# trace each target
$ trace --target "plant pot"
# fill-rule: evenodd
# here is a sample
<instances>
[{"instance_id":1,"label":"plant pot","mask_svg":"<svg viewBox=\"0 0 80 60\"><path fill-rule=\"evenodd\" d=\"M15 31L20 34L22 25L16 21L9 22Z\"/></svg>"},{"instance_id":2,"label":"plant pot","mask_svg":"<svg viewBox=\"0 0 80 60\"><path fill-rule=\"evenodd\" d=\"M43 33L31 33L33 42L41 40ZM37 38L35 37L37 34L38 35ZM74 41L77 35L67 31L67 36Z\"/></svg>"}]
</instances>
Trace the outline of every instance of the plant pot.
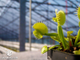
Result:
<instances>
[{"instance_id":1,"label":"plant pot","mask_svg":"<svg viewBox=\"0 0 80 60\"><path fill-rule=\"evenodd\" d=\"M56 50L49 50L47 53L47 59L50 60L80 60L80 55L76 55L69 53Z\"/></svg>"}]
</instances>

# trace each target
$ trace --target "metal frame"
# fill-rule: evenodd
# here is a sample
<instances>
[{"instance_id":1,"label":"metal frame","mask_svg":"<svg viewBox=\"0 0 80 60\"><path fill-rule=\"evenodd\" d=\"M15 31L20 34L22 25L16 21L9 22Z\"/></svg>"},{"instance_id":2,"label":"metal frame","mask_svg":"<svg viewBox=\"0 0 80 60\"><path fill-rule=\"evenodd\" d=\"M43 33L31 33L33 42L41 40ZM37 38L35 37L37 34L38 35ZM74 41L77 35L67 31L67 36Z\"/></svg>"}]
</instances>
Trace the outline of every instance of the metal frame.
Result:
<instances>
[{"instance_id":1,"label":"metal frame","mask_svg":"<svg viewBox=\"0 0 80 60\"><path fill-rule=\"evenodd\" d=\"M61 7L65 9L66 6L64 5L60 5L59 2L57 2L56 0L51 0L54 1L56 4L50 3L48 2L48 0L44 0L43 2L40 2L38 0L34 0L34 1L32 0L32 5L34 5L34 7L33 6L31 10L32 10L32 12L34 12L37 15L41 16L42 18L44 18L45 20L43 20L45 23L46 21L50 21L51 23L55 24L56 26L57 24L51 21L51 18L50 17L47 17L47 14L46 14L46 17L45 14L39 12L45 12L48 13L49 12L49 14L51 14L54 13L56 11L50 10L49 11L46 9L47 7L46 6L50 6L53 7L55 9L55 7L57 8L57 7ZM67 6L68 8L75 9L75 10L72 11L68 11L67 15L72 14L75 15L74 11L75 12L76 9L77 8L77 4L74 1L71 0L67 0L68 1L69 6ZM5 7L5 8L8 8L9 9L11 8L11 9L15 9L17 11L19 10L19 7L13 7L13 6L9 6L7 5L7 6L0 6L0 9L1 9ZM14 23L13 23L15 20L19 19L19 17L17 17L18 18L11 22L11 21L5 25L3 25L4 26L4 28L7 28L9 26L9 24L12 24L16 26L20 26ZM27 10L26 13L28 13L29 12L29 6L26 6L26 9ZM78 28L78 26L71 26L67 28ZM14 29L13 30L8 29L8 34L10 31L16 32L16 30ZM55 27L54 29L48 26L51 30L56 31ZM16 2L20 3L19 0L12 0L12 1L16 1ZM29 0L26 0L26 4L28 4L29 3ZM76 20L70 17L68 17L74 21ZM38 21L38 18L36 18L33 20ZM67 31L65 26L65 28L63 28L65 31ZM3 34L5 34L6 30L5 29ZM5 23L6 21L10 21L5 19ZM42 9L37 9L37 8L42 8ZM71 3L72 4L72 6L69 3ZM6 14L4 13L2 14L3 17L3 14ZM3 27L0 28L1 30ZM65 0L62 0L62 1L65 1ZM20 35L17 33L17 35ZM13 34L12 32L10 33ZM43 5L43 7L41 5ZM28 25L26 27L28 27ZM75 29L77 31L77 29ZM16 35L16 33L14 33ZM28 16L27 14L26 15ZM55 16L55 15L52 15ZM33 24L30 24L33 25ZM45 6L45 5L47 5ZM73 6L73 5L75 5ZM45 8L43 9L43 8ZM10 28L12 28L10 27ZM17 37L18 38L18 36ZM76 1L77 2L77 1ZM6 12L7 12L7 11ZM33 15L33 14L32 14ZM32 18L33 19L33 18ZM69 22L69 21L68 21ZM27 23L27 22L26 22ZM72 24L72 23L71 23Z\"/></svg>"}]
</instances>

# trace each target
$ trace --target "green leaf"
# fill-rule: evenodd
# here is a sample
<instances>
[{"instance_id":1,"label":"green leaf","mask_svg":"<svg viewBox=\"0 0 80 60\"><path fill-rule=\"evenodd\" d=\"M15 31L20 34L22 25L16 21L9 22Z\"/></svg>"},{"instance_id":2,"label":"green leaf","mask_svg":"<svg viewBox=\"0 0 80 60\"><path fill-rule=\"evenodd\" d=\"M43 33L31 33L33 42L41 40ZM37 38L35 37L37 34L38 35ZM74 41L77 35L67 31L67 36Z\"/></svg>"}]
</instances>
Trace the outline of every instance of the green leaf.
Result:
<instances>
[{"instance_id":1,"label":"green leaf","mask_svg":"<svg viewBox=\"0 0 80 60\"><path fill-rule=\"evenodd\" d=\"M60 10L57 14L56 16L58 24L63 25L64 25L65 21L66 21L66 17L64 11Z\"/></svg>"},{"instance_id":2,"label":"green leaf","mask_svg":"<svg viewBox=\"0 0 80 60\"><path fill-rule=\"evenodd\" d=\"M57 37L55 36L50 36L52 39L60 43L61 42L58 36Z\"/></svg>"},{"instance_id":3,"label":"green leaf","mask_svg":"<svg viewBox=\"0 0 80 60\"><path fill-rule=\"evenodd\" d=\"M80 42L79 43L78 41L77 46L80 46Z\"/></svg>"},{"instance_id":4,"label":"green leaf","mask_svg":"<svg viewBox=\"0 0 80 60\"><path fill-rule=\"evenodd\" d=\"M67 34L68 36L74 32L72 31L67 31Z\"/></svg>"},{"instance_id":5,"label":"green leaf","mask_svg":"<svg viewBox=\"0 0 80 60\"><path fill-rule=\"evenodd\" d=\"M78 24L79 24L79 28L80 26L80 20Z\"/></svg>"},{"instance_id":6,"label":"green leaf","mask_svg":"<svg viewBox=\"0 0 80 60\"><path fill-rule=\"evenodd\" d=\"M51 19L55 22L57 22L57 18L55 17L54 17Z\"/></svg>"},{"instance_id":7,"label":"green leaf","mask_svg":"<svg viewBox=\"0 0 80 60\"><path fill-rule=\"evenodd\" d=\"M66 38L64 37L66 41L69 41L69 38Z\"/></svg>"},{"instance_id":8,"label":"green leaf","mask_svg":"<svg viewBox=\"0 0 80 60\"><path fill-rule=\"evenodd\" d=\"M58 34L56 33L46 33L43 35L50 36L58 36Z\"/></svg>"},{"instance_id":9,"label":"green leaf","mask_svg":"<svg viewBox=\"0 0 80 60\"><path fill-rule=\"evenodd\" d=\"M59 38L57 33L46 33L43 35L49 36L54 40L60 42Z\"/></svg>"},{"instance_id":10,"label":"green leaf","mask_svg":"<svg viewBox=\"0 0 80 60\"><path fill-rule=\"evenodd\" d=\"M54 49L56 47L60 47L60 45L55 45L51 47L49 47L49 50Z\"/></svg>"},{"instance_id":11,"label":"green leaf","mask_svg":"<svg viewBox=\"0 0 80 60\"><path fill-rule=\"evenodd\" d=\"M63 31L61 26L57 26L58 34L62 44L64 48L65 50L66 48L66 41L63 34Z\"/></svg>"},{"instance_id":12,"label":"green leaf","mask_svg":"<svg viewBox=\"0 0 80 60\"><path fill-rule=\"evenodd\" d=\"M36 38L40 39L44 36L41 34L40 34L36 29L35 31L34 29L33 34Z\"/></svg>"},{"instance_id":13,"label":"green leaf","mask_svg":"<svg viewBox=\"0 0 80 60\"><path fill-rule=\"evenodd\" d=\"M73 33L73 31L67 31L67 35L69 44L69 47L72 47L73 46L72 37L73 36L69 35Z\"/></svg>"},{"instance_id":14,"label":"green leaf","mask_svg":"<svg viewBox=\"0 0 80 60\"><path fill-rule=\"evenodd\" d=\"M75 41L74 46L77 46L77 42L79 41L80 37L80 28L78 31L77 37Z\"/></svg>"},{"instance_id":15,"label":"green leaf","mask_svg":"<svg viewBox=\"0 0 80 60\"><path fill-rule=\"evenodd\" d=\"M77 11L77 15L80 21L80 7L78 7Z\"/></svg>"},{"instance_id":16,"label":"green leaf","mask_svg":"<svg viewBox=\"0 0 80 60\"><path fill-rule=\"evenodd\" d=\"M48 51L48 49L46 45L42 47L41 52L43 54Z\"/></svg>"},{"instance_id":17,"label":"green leaf","mask_svg":"<svg viewBox=\"0 0 80 60\"><path fill-rule=\"evenodd\" d=\"M75 53L73 54L80 55L80 49L72 52Z\"/></svg>"},{"instance_id":18,"label":"green leaf","mask_svg":"<svg viewBox=\"0 0 80 60\"><path fill-rule=\"evenodd\" d=\"M54 17L52 18L53 20L54 21L61 25L65 25L64 24L66 20L66 17L64 11L60 10L57 14L57 8L55 11L56 15L55 19Z\"/></svg>"},{"instance_id":19,"label":"green leaf","mask_svg":"<svg viewBox=\"0 0 80 60\"><path fill-rule=\"evenodd\" d=\"M43 35L43 34L48 33L48 29L46 25L44 23L38 22L39 23L35 23L33 26L34 29L38 31Z\"/></svg>"}]
</instances>

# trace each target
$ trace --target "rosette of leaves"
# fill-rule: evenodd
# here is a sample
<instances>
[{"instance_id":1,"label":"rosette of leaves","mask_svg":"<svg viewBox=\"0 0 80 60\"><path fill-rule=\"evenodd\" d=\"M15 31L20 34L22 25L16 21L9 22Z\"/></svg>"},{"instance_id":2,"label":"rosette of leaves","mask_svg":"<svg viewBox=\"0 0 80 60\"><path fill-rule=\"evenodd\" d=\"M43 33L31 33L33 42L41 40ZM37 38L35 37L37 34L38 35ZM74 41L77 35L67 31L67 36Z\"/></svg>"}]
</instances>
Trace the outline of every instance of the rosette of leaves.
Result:
<instances>
[{"instance_id":1,"label":"rosette of leaves","mask_svg":"<svg viewBox=\"0 0 80 60\"><path fill-rule=\"evenodd\" d=\"M57 24L58 22L58 30L57 28L58 32L59 33L48 33L48 29L46 25L43 23L39 22L34 24L33 27L35 30L33 32L34 36L39 39L40 39L44 36L42 35L49 36L54 40L60 42L58 43L62 43L64 49L66 49L66 44L65 43L67 42L64 37L63 32L61 26L62 25L66 22L65 21L66 17L65 19L65 14L61 9L57 14L57 11L55 11L56 13L56 19L55 17ZM44 48L43 47L41 52L43 53L44 51L45 46L43 46ZM55 47L53 46L54 47L50 47L49 50ZM58 46L61 48L59 45L55 45ZM45 51L49 51L47 50L49 49L45 50ZM60 40L60 38L61 38L61 39Z\"/></svg>"},{"instance_id":2,"label":"rosette of leaves","mask_svg":"<svg viewBox=\"0 0 80 60\"><path fill-rule=\"evenodd\" d=\"M47 36L49 36L54 40L59 42L61 44L59 45L55 45L51 47L47 48L47 46L43 46L41 52L42 54L46 52L51 49L54 49L56 46L58 50L66 51L76 54L79 54L80 53L80 28L78 31L77 36L75 36L75 37L71 35L73 32L74 31L68 31L67 33L67 37L64 37L62 26L62 24L63 26L66 20L66 17L64 11L61 10L57 12L57 10L55 10L56 15L57 16L52 18L55 23L56 21L58 25L57 26L57 33L48 33L48 29L46 25L43 23L39 22L34 24L33 27L35 30L33 32L34 36L39 39L40 39L44 36L42 35ZM80 7L78 7L77 14L80 21L80 19ZM79 26L80 24L80 23L79 21ZM78 52L79 52L79 53L78 53Z\"/></svg>"}]
</instances>

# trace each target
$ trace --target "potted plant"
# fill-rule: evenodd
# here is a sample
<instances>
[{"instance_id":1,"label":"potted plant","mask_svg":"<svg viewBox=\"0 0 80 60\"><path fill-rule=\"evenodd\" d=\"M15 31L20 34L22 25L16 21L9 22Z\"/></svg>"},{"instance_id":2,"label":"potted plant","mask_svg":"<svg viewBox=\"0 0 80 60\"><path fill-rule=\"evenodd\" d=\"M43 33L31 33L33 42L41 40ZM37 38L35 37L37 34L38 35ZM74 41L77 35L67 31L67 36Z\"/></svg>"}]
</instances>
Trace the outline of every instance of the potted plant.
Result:
<instances>
[{"instance_id":1,"label":"potted plant","mask_svg":"<svg viewBox=\"0 0 80 60\"><path fill-rule=\"evenodd\" d=\"M80 60L80 29L78 30L77 35L78 36L74 36L70 35L74 32L72 31L67 31L67 37L64 37L63 31L62 28L62 24L63 26L66 20L66 17L64 11L60 10L58 13L56 9L55 11L56 15L57 16L52 18L53 20L53 21L57 22L57 33L48 33L48 29L46 25L44 23L40 22L34 24L33 27L35 30L33 32L34 36L39 39L40 39L44 36L42 35L47 36L49 36L54 40L59 42L59 45L55 45L51 47L47 47L46 45L42 47L41 53L43 54L43 53L47 52L48 56L47 55L48 59L49 60ZM80 7L78 7L77 11L77 15L79 19L80 20ZM79 28L80 26L80 21L79 22Z\"/></svg>"}]
</instances>

